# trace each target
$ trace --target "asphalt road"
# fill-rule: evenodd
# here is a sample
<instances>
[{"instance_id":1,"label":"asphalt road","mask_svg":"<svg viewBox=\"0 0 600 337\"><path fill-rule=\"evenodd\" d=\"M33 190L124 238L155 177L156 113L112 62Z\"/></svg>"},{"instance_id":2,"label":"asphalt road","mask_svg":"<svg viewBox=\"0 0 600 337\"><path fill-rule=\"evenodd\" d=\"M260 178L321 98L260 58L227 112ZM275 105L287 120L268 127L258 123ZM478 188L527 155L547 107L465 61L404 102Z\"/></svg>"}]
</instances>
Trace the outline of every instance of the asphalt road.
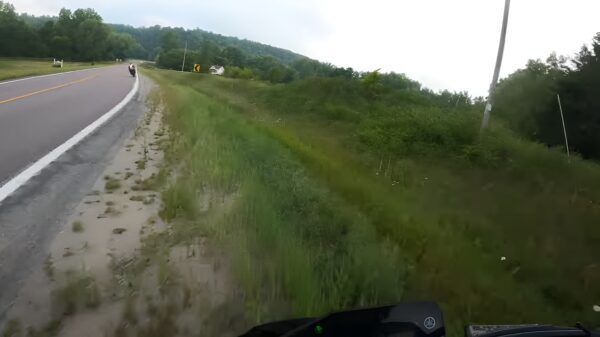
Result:
<instances>
[{"instance_id":1,"label":"asphalt road","mask_svg":"<svg viewBox=\"0 0 600 337\"><path fill-rule=\"evenodd\" d=\"M55 148L60 145L115 106L126 96L133 86L134 78L130 76L125 65L118 65L43 77L37 77L11 82L0 82L0 186Z\"/></svg>"}]
</instances>

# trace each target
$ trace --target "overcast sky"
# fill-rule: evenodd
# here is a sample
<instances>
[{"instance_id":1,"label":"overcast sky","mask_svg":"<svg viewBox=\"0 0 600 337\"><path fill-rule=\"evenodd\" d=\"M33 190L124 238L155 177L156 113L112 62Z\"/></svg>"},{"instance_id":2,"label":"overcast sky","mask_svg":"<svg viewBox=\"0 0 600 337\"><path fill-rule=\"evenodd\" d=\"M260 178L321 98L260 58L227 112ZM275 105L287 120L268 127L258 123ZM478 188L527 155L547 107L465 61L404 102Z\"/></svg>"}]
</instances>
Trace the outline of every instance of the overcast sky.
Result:
<instances>
[{"instance_id":1,"label":"overcast sky","mask_svg":"<svg viewBox=\"0 0 600 337\"><path fill-rule=\"evenodd\" d=\"M239 0L7 0L14 4L18 12L26 12L38 15L56 15L62 6L70 9L93 7L107 22L143 26L160 25L202 29L222 34L240 37L288 49L318 60L363 71L379 69L404 73L432 89L467 90L474 95L485 95L492 75L498 44L504 0ZM585 43L589 43L596 32L600 32L600 0L512 0L505 53L501 77L523 66L529 58L546 58L552 51L571 56Z\"/></svg>"}]
</instances>

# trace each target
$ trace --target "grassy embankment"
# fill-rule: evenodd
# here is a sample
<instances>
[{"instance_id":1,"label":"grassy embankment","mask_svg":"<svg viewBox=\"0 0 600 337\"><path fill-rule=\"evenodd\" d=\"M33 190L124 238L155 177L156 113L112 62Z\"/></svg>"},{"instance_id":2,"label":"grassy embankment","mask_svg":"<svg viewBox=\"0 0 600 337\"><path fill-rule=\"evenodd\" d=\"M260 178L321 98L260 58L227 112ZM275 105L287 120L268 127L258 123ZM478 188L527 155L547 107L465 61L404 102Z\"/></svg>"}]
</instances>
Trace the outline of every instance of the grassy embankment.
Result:
<instances>
[{"instance_id":1,"label":"grassy embankment","mask_svg":"<svg viewBox=\"0 0 600 337\"><path fill-rule=\"evenodd\" d=\"M450 335L460 335L462 325L468 322L488 323L531 322L572 324L577 321L598 325L600 318L591 307L600 300L600 205L600 166L574 158L569 165L563 153L518 139L500 126L478 137L479 110L469 109L445 109L432 106L414 93L399 91L375 97L362 91L361 83L332 80L311 80L284 86L162 71L148 72L161 86L168 110L164 119L173 136L166 148L169 167L162 175L176 172L164 190L162 217L172 222L181 240L208 234L230 258L233 271L244 291L247 317L250 323L292 316L321 314L327 311L416 299L437 300L444 308Z\"/></svg>"},{"instance_id":2,"label":"grassy embankment","mask_svg":"<svg viewBox=\"0 0 600 337\"><path fill-rule=\"evenodd\" d=\"M52 60L13 59L9 58L0 58L0 81L24 77L57 73L84 69L108 65L113 63L95 63L93 66L91 63L71 62L65 62L63 68L52 67Z\"/></svg>"}]
</instances>

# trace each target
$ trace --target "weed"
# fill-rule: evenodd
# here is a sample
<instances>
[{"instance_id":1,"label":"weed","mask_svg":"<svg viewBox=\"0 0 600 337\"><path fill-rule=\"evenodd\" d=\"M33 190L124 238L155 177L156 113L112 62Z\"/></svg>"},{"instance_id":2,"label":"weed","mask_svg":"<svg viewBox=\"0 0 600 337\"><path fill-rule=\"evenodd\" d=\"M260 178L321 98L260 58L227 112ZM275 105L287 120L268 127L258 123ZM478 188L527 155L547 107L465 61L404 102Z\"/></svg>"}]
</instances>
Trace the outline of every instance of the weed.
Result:
<instances>
[{"instance_id":1,"label":"weed","mask_svg":"<svg viewBox=\"0 0 600 337\"><path fill-rule=\"evenodd\" d=\"M136 180L134 186L132 186L132 190L135 191L146 191L153 190L157 189L160 183L158 175L152 174L150 177L144 180L140 179Z\"/></svg>"},{"instance_id":2,"label":"weed","mask_svg":"<svg viewBox=\"0 0 600 337\"><path fill-rule=\"evenodd\" d=\"M114 206L115 204L115 202L113 201L109 201L105 202L105 205L108 206Z\"/></svg>"},{"instance_id":3,"label":"weed","mask_svg":"<svg viewBox=\"0 0 600 337\"><path fill-rule=\"evenodd\" d=\"M44 262L44 271L48 278L52 281L54 280L54 266L52 258L53 257L49 254L46 258Z\"/></svg>"},{"instance_id":4,"label":"weed","mask_svg":"<svg viewBox=\"0 0 600 337\"><path fill-rule=\"evenodd\" d=\"M119 235L125 232L127 230L124 228L114 228L112 231L113 234L115 234Z\"/></svg>"},{"instance_id":5,"label":"weed","mask_svg":"<svg viewBox=\"0 0 600 337\"><path fill-rule=\"evenodd\" d=\"M141 195L136 195L138 196L131 196L129 200L139 202L143 202L145 199L145 197Z\"/></svg>"},{"instance_id":6,"label":"weed","mask_svg":"<svg viewBox=\"0 0 600 337\"><path fill-rule=\"evenodd\" d=\"M41 330L37 330L30 326L27 330L27 337L53 337L58 335L62 327L62 322L59 318L54 320L52 320L45 324Z\"/></svg>"},{"instance_id":7,"label":"weed","mask_svg":"<svg viewBox=\"0 0 600 337\"><path fill-rule=\"evenodd\" d=\"M2 337L18 337L22 336L22 327L20 321L17 319L12 319L7 322L3 332L2 333Z\"/></svg>"},{"instance_id":8,"label":"weed","mask_svg":"<svg viewBox=\"0 0 600 337\"><path fill-rule=\"evenodd\" d=\"M72 232L76 233L80 233L84 231L84 227L82 222L80 221L76 221L74 222L73 222L71 227L72 231Z\"/></svg>"},{"instance_id":9,"label":"weed","mask_svg":"<svg viewBox=\"0 0 600 337\"><path fill-rule=\"evenodd\" d=\"M52 320L45 325L43 331L47 337L53 336L57 336L59 334L60 330L62 327L62 321L57 319L53 320Z\"/></svg>"},{"instance_id":10,"label":"weed","mask_svg":"<svg viewBox=\"0 0 600 337\"><path fill-rule=\"evenodd\" d=\"M190 287L186 285L183 286L182 307L185 308L190 308L192 305L192 291Z\"/></svg>"},{"instance_id":11,"label":"weed","mask_svg":"<svg viewBox=\"0 0 600 337\"><path fill-rule=\"evenodd\" d=\"M114 216L119 214L119 211L115 208L111 206L109 206L105 209L104 214L107 215Z\"/></svg>"},{"instance_id":12,"label":"weed","mask_svg":"<svg viewBox=\"0 0 600 337\"><path fill-rule=\"evenodd\" d=\"M149 205L154 203L155 201L155 199L150 197L143 199L143 204L145 205Z\"/></svg>"},{"instance_id":13,"label":"weed","mask_svg":"<svg viewBox=\"0 0 600 337\"><path fill-rule=\"evenodd\" d=\"M100 303L100 292L93 276L85 272L79 272L69 271L67 275L66 285L62 288L54 291L52 294L55 308L66 315L72 315L79 309L84 307L91 308L97 307Z\"/></svg>"},{"instance_id":14,"label":"weed","mask_svg":"<svg viewBox=\"0 0 600 337\"><path fill-rule=\"evenodd\" d=\"M109 192L111 192L120 188L121 188L121 184L119 180L109 177L106 181L105 186L105 190Z\"/></svg>"},{"instance_id":15,"label":"weed","mask_svg":"<svg viewBox=\"0 0 600 337\"><path fill-rule=\"evenodd\" d=\"M170 336L177 335L178 331L176 322L177 308L175 304L166 304L156 307L155 305L150 311L152 318L146 321L147 323L139 327L138 332L138 336L157 337Z\"/></svg>"},{"instance_id":16,"label":"weed","mask_svg":"<svg viewBox=\"0 0 600 337\"><path fill-rule=\"evenodd\" d=\"M136 307L136 299L138 299L134 296L128 296L125 301L123 311L123 316L124 320L130 324L135 326L138 322L138 319Z\"/></svg>"},{"instance_id":17,"label":"weed","mask_svg":"<svg viewBox=\"0 0 600 337\"><path fill-rule=\"evenodd\" d=\"M68 247L64 249L63 257L69 257L74 255L73 251Z\"/></svg>"},{"instance_id":18,"label":"weed","mask_svg":"<svg viewBox=\"0 0 600 337\"><path fill-rule=\"evenodd\" d=\"M120 322L122 323L118 324L114 331L113 336L116 337L127 337L129 336L128 331L129 324L126 322Z\"/></svg>"}]
</instances>

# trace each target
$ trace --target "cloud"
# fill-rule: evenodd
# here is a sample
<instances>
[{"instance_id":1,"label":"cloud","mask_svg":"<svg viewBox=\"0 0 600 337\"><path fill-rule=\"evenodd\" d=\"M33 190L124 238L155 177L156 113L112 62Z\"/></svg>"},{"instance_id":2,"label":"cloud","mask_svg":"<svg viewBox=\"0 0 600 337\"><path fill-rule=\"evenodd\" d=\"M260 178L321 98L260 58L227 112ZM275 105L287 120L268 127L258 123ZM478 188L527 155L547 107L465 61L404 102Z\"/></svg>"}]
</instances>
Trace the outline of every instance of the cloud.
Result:
<instances>
[{"instance_id":1,"label":"cloud","mask_svg":"<svg viewBox=\"0 0 600 337\"><path fill-rule=\"evenodd\" d=\"M18 0L14 3L17 10L38 14L56 14L61 7L73 8L93 7L109 22L145 26L157 24L197 28L253 40L292 50L323 61L360 70L372 70L380 68L386 71L402 72L434 89L466 90L477 95L485 95L491 78L496 57L504 0L298 0L223 0L219 1L199 0L85 0ZM529 58L546 58L553 50L560 54L572 55L600 29L600 23L595 17L600 11L600 0L513 0L501 77L525 65Z\"/></svg>"}]
</instances>

